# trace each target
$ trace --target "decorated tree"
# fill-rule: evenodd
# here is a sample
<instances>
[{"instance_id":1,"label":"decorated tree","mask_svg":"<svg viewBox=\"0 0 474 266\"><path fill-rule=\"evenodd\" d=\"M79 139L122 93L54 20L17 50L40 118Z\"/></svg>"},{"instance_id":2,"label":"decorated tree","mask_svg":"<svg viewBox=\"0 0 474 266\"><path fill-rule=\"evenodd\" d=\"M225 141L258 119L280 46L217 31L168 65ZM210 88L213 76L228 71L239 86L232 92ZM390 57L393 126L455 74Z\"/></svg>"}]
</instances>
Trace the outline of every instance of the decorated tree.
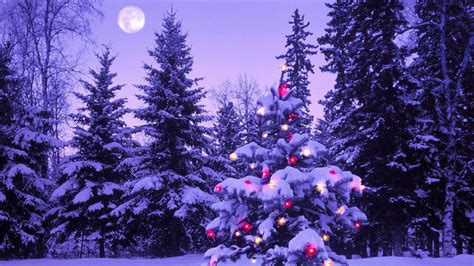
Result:
<instances>
[{"instance_id":1,"label":"decorated tree","mask_svg":"<svg viewBox=\"0 0 474 266\"><path fill-rule=\"evenodd\" d=\"M303 101L292 96L293 90L283 83L286 68L282 66L282 72L279 89L272 89L271 93L258 101L257 114L262 139L261 146L253 142L240 147L228 156L231 160L246 163L253 174L236 179L229 178L216 185L214 191L223 199L211 206L219 215L207 227L207 235L211 242L222 244L208 250L205 254L212 265L228 260L236 260L244 255L255 260L255 256L262 256L264 264L279 265L288 264L309 265L331 265L335 262L346 264L345 258L334 253L330 247L330 237L345 230L358 230L367 217L357 208L347 206L352 193L361 193L364 189L360 178L335 166L318 167L312 168L313 163L318 159L318 155L325 150L324 146L317 142L309 139L308 134L299 134L293 131L299 121Z\"/></svg>"}]
</instances>

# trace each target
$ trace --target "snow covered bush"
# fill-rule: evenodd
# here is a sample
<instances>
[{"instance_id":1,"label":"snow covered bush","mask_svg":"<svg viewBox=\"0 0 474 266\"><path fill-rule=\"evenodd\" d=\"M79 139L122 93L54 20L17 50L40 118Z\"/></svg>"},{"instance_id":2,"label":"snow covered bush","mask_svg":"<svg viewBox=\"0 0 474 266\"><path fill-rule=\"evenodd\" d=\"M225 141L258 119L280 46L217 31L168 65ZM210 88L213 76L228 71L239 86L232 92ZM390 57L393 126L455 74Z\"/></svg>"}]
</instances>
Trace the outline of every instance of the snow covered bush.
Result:
<instances>
[{"instance_id":1,"label":"snow covered bush","mask_svg":"<svg viewBox=\"0 0 474 266\"><path fill-rule=\"evenodd\" d=\"M204 254L212 266L228 259L235 260L244 254L248 257L263 256L264 265L300 264L331 265L333 260L345 265L345 258L334 253L329 244L331 236L342 226L358 230L367 217L357 208L347 206L352 193L361 193L364 189L360 178L335 166L313 167L319 155L326 148L317 142L309 139L308 134L300 134L292 132L299 120L302 101L292 96L293 91L283 82L283 73L279 88L271 90L271 93L258 101L257 113L262 139L262 146L252 142L241 147L229 155L230 160L246 163L253 174L236 179L229 178L216 185L214 191L222 200L211 206L219 215L206 227L208 237L213 243L224 242L226 243L210 249Z\"/></svg>"}]
</instances>

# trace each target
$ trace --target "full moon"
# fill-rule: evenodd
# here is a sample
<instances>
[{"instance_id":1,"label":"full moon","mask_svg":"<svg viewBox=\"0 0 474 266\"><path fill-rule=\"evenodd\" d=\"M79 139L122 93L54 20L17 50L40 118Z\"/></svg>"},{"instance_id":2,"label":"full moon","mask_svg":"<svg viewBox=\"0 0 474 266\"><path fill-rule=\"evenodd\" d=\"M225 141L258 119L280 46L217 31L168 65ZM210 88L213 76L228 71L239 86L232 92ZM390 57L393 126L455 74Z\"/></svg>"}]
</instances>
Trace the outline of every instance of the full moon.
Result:
<instances>
[{"instance_id":1,"label":"full moon","mask_svg":"<svg viewBox=\"0 0 474 266\"><path fill-rule=\"evenodd\" d=\"M144 27L145 23L145 15L143 11L139 8L134 6L128 6L126 7L125 7L119 12L117 20L118 24L123 31L127 33L135 33L139 31Z\"/></svg>"}]
</instances>

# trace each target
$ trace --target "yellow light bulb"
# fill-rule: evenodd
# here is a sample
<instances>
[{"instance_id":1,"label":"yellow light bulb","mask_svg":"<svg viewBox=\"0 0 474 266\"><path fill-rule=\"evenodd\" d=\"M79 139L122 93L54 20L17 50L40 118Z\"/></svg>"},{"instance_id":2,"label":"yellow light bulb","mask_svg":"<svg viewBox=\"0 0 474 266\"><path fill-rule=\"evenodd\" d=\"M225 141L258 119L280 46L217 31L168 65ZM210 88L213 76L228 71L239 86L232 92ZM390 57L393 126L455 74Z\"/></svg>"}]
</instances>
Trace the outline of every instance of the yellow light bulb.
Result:
<instances>
[{"instance_id":1,"label":"yellow light bulb","mask_svg":"<svg viewBox=\"0 0 474 266\"><path fill-rule=\"evenodd\" d=\"M258 107L257 112L258 115L264 116L265 114L265 108L263 106L259 106L261 107Z\"/></svg>"},{"instance_id":2,"label":"yellow light bulb","mask_svg":"<svg viewBox=\"0 0 474 266\"><path fill-rule=\"evenodd\" d=\"M324 234L322 238L324 242L325 240L325 242L329 241L330 236L328 234Z\"/></svg>"},{"instance_id":3,"label":"yellow light bulb","mask_svg":"<svg viewBox=\"0 0 474 266\"><path fill-rule=\"evenodd\" d=\"M322 193L325 187L324 184L320 183L318 185L317 183L316 190L320 193Z\"/></svg>"},{"instance_id":4,"label":"yellow light bulb","mask_svg":"<svg viewBox=\"0 0 474 266\"><path fill-rule=\"evenodd\" d=\"M254 241L256 245L258 245L263 242L263 239L259 236L257 236Z\"/></svg>"},{"instance_id":5,"label":"yellow light bulb","mask_svg":"<svg viewBox=\"0 0 474 266\"><path fill-rule=\"evenodd\" d=\"M324 266L334 266L332 260L330 259L328 259L324 261Z\"/></svg>"},{"instance_id":6,"label":"yellow light bulb","mask_svg":"<svg viewBox=\"0 0 474 266\"><path fill-rule=\"evenodd\" d=\"M281 126L281 130L284 131L288 131L289 129L289 125L287 124L282 124Z\"/></svg>"},{"instance_id":7,"label":"yellow light bulb","mask_svg":"<svg viewBox=\"0 0 474 266\"><path fill-rule=\"evenodd\" d=\"M302 149L302 155L305 157L309 157L311 154L311 150L308 148L306 147Z\"/></svg>"},{"instance_id":8,"label":"yellow light bulb","mask_svg":"<svg viewBox=\"0 0 474 266\"><path fill-rule=\"evenodd\" d=\"M278 217L277 223L279 226L283 226L285 225L287 221L285 217L280 217L279 219Z\"/></svg>"},{"instance_id":9,"label":"yellow light bulb","mask_svg":"<svg viewBox=\"0 0 474 266\"><path fill-rule=\"evenodd\" d=\"M286 72L288 70L288 66L285 64L281 64L279 67L280 71L282 72Z\"/></svg>"},{"instance_id":10,"label":"yellow light bulb","mask_svg":"<svg viewBox=\"0 0 474 266\"><path fill-rule=\"evenodd\" d=\"M257 259L254 257L252 257L251 262L251 263L256 264L257 263Z\"/></svg>"},{"instance_id":11,"label":"yellow light bulb","mask_svg":"<svg viewBox=\"0 0 474 266\"><path fill-rule=\"evenodd\" d=\"M275 188L276 184L277 183L273 180L270 180L269 185L270 188Z\"/></svg>"},{"instance_id":12,"label":"yellow light bulb","mask_svg":"<svg viewBox=\"0 0 474 266\"><path fill-rule=\"evenodd\" d=\"M338 208L337 213L341 215L345 212L345 208L342 206Z\"/></svg>"},{"instance_id":13,"label":"yellow light bulb","mask_svg":"<svg viewBox=\"0 0 474 266\"><path fill-rule=\"evenodd\" d=\"M229 156L229 158L231 161L235 161L239 158L238 157L237 153L233 152L235 153L231 153Z\"/></svg>"},{"instance_id":14,"label":"yellow light bulb","mask_svg":"<svg viewBox=\"0 0 474 266\"><path fill-rule=\"evenodd\" d=\"M268 133L267 132L263 132L262 134L262 138L267 138L268 137Z\"/></svg>"},{"instance_id":15,"label":"yellow light bulb","mask_svg":"<svg viewBox=\"0 0 474 266\"><path fill-rule=\"evenodd\" d=\"M251 163L249 166L251 170L254 170L256 167L256 163Z\"/></svg>"},{"instance_id":16,"label":"yellow light bulb","mask_svg":"<svg viewBox=\"0 0 474 266\"><path fill-rule=\"evenodd\" d=\"M240 231L236 231L235 234L236 237L240 237L241 236L241 232Z\"/></svg>"}]
</instances>

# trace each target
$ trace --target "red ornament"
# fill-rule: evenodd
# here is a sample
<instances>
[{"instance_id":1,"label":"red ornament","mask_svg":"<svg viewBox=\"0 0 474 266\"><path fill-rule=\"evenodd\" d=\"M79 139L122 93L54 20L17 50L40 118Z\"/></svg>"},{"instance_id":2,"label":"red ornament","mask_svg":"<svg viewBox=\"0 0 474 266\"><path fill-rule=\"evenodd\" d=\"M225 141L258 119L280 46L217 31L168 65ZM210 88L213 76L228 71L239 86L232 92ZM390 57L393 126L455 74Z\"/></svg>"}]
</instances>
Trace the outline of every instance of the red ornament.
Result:
<instances>
[{"instance_id":1,"label":"red ornament","mask_svg":"<svg viewBox=\"0 0 474 266\"><path fill-rule=\"evenodd\" d=\"M288 85L284 84L281 84L278 89L278 92L281 97L285 97L289 94L289 90Z\"/></svg>"},{"instance_id":2,"label":"red ornament","mask_svg":"<svg viewBox=\"0 0 474 266\"><path fill-rule=\"evenodd\" d=\"M318 251L317 247L314 244L308 243L305 248L305 257L308 259L310 259L314 257Z\"/></svg>"},{"instance_id":3,"label":"red ornament","mask_svg":"<svg viewBox=\"0 0 474 266\"><path fill-rule=\"evenodd\" d=\"M221 192L223 188L220 184L219 184L215 186L214 191L217 192Z\"/></svg>"},{"instance_id":4,"label":"red ornament","mask_svg":"<svg viewBox=\"0 0 474 266\"><path fill-rule=\"evenodd\" d=\"M360 229L361 227L362 226L360 221L356 221L354 222L354 226L356 229Z\"/></svg>"},{"instance_id":5,"label":"red ornament","mask_svg":"<svg viewBox=\"0 0 474 266\"><path fill-rule=\"evenodd\" d=\"M270 176L270 170L268 169L263 169L262 172L262 178L266 178Z\"/></svg>"},{"instance_id":6,"label":"red ornament","mask_svg":"<svg viewBox=\"0 0 474 266\"><path fill-rule=\"evenodd\" d=\"M299 115L295 113L290 113L288 116L288 120L290 121L297 118Z\"/></svg>"},{"instance_id":7,"label":"red ornament","mask_svg":"<svg viewBox=\"0 0 474 266\"><path fill-rule=\"evenodd\" d=\"M216 234L214 230L210 229L208 230L207 231L207 235L209 238L214 239L216 236Z\"/></svg>"},{"instance_id":8,"label":"red ornament","mask_svg":"<svg viewBox=\"0 0 474 266\"><path fill-rule=\"evenodd\" d=\"M293 139L293 135L294 134L290 133L288 135L288 141L291 141Z\"/></svg>"},{"instance_id":9,"label":"red ornament","mask_svg":"<svg viewBox=\"0 0 474 266\"><path fill-rule=\"evenodd\" d=\"M253 183L249 180L245 180L244 183L249 185Z\"/></svg>"},{"instance_id":10,"label":"red ornament","mask_svg":"<svg viewBox=\"0 0 474 266\"><path fill-rule=\"evenodd\" d=\"M250 232L253 228L253 227L250 223L246 222L244 222L242 226L242 228L244 232L245 233L246 233Z\"/></svg>"},{"instance_id":11,"label":"red ornament","mask_svg":"<svg viewBox=\"0 0 474 266\"><path fill-rule=\"evenodd\" d=\"M291 208L293 206L293 202L290 200L285 200L283 204L284 208L287 209Z\"/></svg>"},{"instance_id":12,"label":"red ornament","mask_svg":"<svg viewBox=\"0 0 474 266\"><path fill-rule=\"evenodd\" d=\"M288 164L294 166L292 165L296 165L298 161L298 157L294 155L291 155L288 159Z\"/></svg>"},{"instance_id":13,"label":"red ornament","mask_svg":"<svg viewBox=\"0 0 474 266\"><path fill-rule=\"evenodd\" d=\"M330 169L329 174L334 175L338 174L337 173L335 170L331 170Z\"/></svg>"}]
</instances>

